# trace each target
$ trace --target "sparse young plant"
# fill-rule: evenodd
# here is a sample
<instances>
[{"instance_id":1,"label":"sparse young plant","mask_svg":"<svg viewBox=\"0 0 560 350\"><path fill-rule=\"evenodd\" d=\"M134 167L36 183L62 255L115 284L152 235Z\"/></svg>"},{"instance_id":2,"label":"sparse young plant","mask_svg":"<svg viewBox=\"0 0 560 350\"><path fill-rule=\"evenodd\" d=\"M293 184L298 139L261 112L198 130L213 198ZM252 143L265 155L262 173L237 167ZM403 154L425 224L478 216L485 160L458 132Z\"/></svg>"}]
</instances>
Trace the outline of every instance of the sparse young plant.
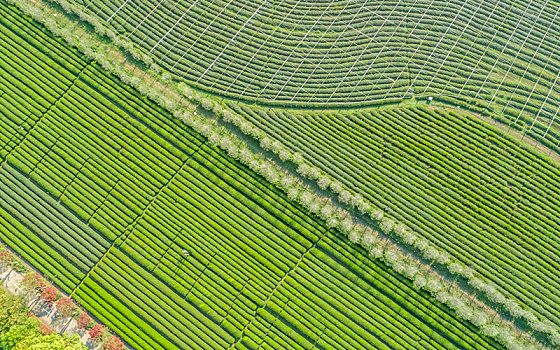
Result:
<instances>
[{"instance_id":1,"label":"sparse young plant","mask_svg":"<svg viewBox=\"0 0 560 350\"><path fill-rule=\"evenodd\" d=\"M43 278L39 273L35 272L31 272L25 275L24 275L20 283L23 289L27 291L28 292L37 292L41 293L44 289L46 287L46 283Z\"/></svg>"}]
</instances>

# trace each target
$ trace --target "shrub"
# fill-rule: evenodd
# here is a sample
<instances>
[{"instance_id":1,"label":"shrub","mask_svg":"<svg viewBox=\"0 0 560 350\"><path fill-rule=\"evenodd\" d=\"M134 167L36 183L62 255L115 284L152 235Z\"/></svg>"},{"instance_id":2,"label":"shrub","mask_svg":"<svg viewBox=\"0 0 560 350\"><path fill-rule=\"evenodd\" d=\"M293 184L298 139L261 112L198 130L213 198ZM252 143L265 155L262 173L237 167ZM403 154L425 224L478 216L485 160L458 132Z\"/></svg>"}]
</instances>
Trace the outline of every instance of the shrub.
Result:
<instances>
[{"instance_id":1,"label":"shrub","mask_svg":"<svg viewBox=\"0 0 560 350\"><path fill-rule=\"evenodd\" d=\"M348 217L341 221L339 229L344 233L347 233L351 231L354 226L354 222L351 217ZM359 234L358 237L360 236ZM355 243L357 242L352 242Z\"/></svg>"},{"instance_id":2,"label":"shrub","mask_svg":"<svg viewBox=\"0 0 560 350\"><path fill-rule=\"evenodd\" d=\"M299 153L294 153L293 156L293 161L297 164L299 165L303 163L304 161L304 160L303 156Z\"/></svg>"},{"instance_id":3,"label":"shrub","mask_svg":"<svg viewBox=\"0 0 560 350\"><path fill-rule=\"evenodd\" d=\"M388 264L392 266L393 265L398 261L399 257L399 253L397 249L394 248L390 248L385 251L385 259Z\"/></svg>"},{"instance_id":4,"label":"shrub","mask_svg":"<svg viewBox=\"0 0 560 350\"><path fill-rule=\"evenodd\" d=\"M307 176L309 172L309 166L306 164L300 164L297 169L297 173L298 173L303 176Z\"/></svg>"},{"instance_id":5,"label":"shrub","mask_svg":"<svg viewBox=\"0 0 560 350\"><path fill-rule=\"evenodd\" d=\"M349 234L348 236L350 240L352 243L356 243L359 242L360 238L360 233L356 230L352 230Z\"/></svg>"},{"instance_id":6,"label":"shrub","mask_svg":"<svg viewBox=\"0 0 560 350\"><path fill-rule=\"evenodd\" d=\"M308 191L304 191L301 196L301 202L304 207L309 207L312 202L313 202L313 195L312 193Z\"/></svg>"},{"instance_id":7,"label":"shrub","mask_svg":"<svg viewBox=\"0 0 560 350\"><path fill-rule=\"evenodd\" d=\"M246 148L242 148L240 152L239 153L239 157L241 161L245 164L248 164L252 159L252 154L250 150Z\"/></svg>"},{"instance_id":8,"label":"shrub","mask_svg":"<svg viewBox=\"0 0 560 350\"><path fill-rule=\"evenodd\" d=\"M384 212L380 209L375 209L371 208L371 210L370 215L372 219L379 221L383 218L384 214Z\"/></svg>"},{"instance_id":9,"label":"shrub","mask_svg":"<svg viewBox=\"0 0 560 350\"><path fill-rule=\"evenodd\" d=\"M473 324L478 327L481 327L488 322L488 318L485 312L483 311L475 311L470 319Z\"/></svg>"},{"instance_id":10,"label":"shrub","mask_svg":"<svg viewBox=\"0 0 560 350\"><path fill-rule=\"evenodd\" d=\"M276 141L274 141L271 146L271 149L273 153L278 154L282 151L282 144L280 142Z\"/></svg>"},{"instance_id":11,"label":"shrub","mask_svg":"<svg viewBox=\"0 0 560 350\"><path fill-rule=\"evenodd\" d=\"M233 120L233 114L230 110L224 109L222 115L223 120L227 122L232 122Z\"/></svg>"},{"instance_id":12,"label":"shrub","mask_svg":"<svg viewBox=\"0 0 560 350\"><path fill-rule=\"evenodd\" d=\"M354 196L353 194L351 201L350 201L353 207L359 208L363 207L364 203L364 201L363 197L359 194L355 194Z\"/></svg>"},{"instance_id":13,"label":"shrub","mask_svg":"<svg viewBox=\"0 0 560 350\"><path fill-rule=\"evenodd\" d=\"M440 291L442 287L440 281L435 277L429 277L426 284L426 289L432 293L436 293Z\"/></svg>"},{"instance_id":14,"label":"shrub","mask_svg":"<svg viewBox=\"0 0 560 350\"><path fill-rule=\"evenodd\" d=\"M362 235L362 243L365 247L369 247L373 244L374 244L377 239L378 235L376 231L368 230L367 232Z\"/></svg>"},{"instance_id":15,"label":"shrub","mask_svg":"<svg viewBox=\"0 0 560 350\"><path fill-rule=\"evenodd\" d=\"M84 311L82 312L81 312L78 318L77 325L78 329L85 329L92 321L92 320L88 313Z\"/></svg>"},{"instance_id":16,"label":"shrub","mask_svg":"<svg viewBox=\"0 0 560 350\"><path fill-rule=\"evenodd\" d=\"M56 307L59 313L64 317L72 317L76 309L75 305L71 299L66 297L64 297L60 299L60 300L56 302Z\"/></svg>"},{"instance_id":17,"label":"shrub","mask_svg":"<svg viewBox=\"0 0 560 350\"><path fill-rule=\"evenodd\" d=\"M410 279L413 280L417 273L418 273L418 269L413 262L410 262L406 267L404 273L405 276Z\"/></svg>"},{"instance_id":18,"label":"shrub","mask_svg":"<svg viewBox=\"0 0 560 350\"><path fill-rule=\"evenodd\" d=\"M43 290L46 286L46 283L40 274L36 272L31 272L23 276L21 283L22 288L27 291L35 291L39 292Z\"/></svg>"},{"instance_id":19,"label":"shrub","mask_svg":"<svg viewBox=\"0 0 560 350\"><path fill-rule=\"evenodd\" d=\"M0 253L0 265L3 267L11 268L15 262L15 258L12 253L8 250L7 249L3 249Z\"/></svg>"},{"instance_id":20,"label":"shrub","mask_svg":"<svg viewBox=\"0 0 560 350\"><path fill-rule=\"evenodd\" d=\"M288 189L288 193L287 194L288 198L292 201L296 200L299 195L299 191L298 187L292 187Z\"/></svg>"},{"instance_id":21,"label":"shrub","mask_svg":"<svg viewBox=\"0 0 560 350\"><path fill-rule=\"evenodd\" d=\"M321 213L321 218L325 220L328 220L334 213L334 209L330 204L326 204L328 205L323 206L320 213Z\"/></svg>"},{"instance_id":22,"label":"shrub","mask_svg":"<svg viewBox=\"0 0 560 350\"><path fill-rule=\"evenodd\" d=\"M103 325L99 324L95 326L88 332L88 333L90 337L94 340L98 340L102 338L105 332L105 328Z\"/></svg>"},{"instance_id":23,"label":"shrub","mask_svg":"<svg viewBox=\"0 0 560 350\"><path fill-rule=\"evenodd\" d=\"M112 336L108 338L107 338L103 344L103 350L122 350L124 346L123 342L117 337L116 336Z\"/></svg>"},{"instance_id":24,"label":"shrub","mask_svg":"<svg viewBox=\"0 0 560 350\"><path fill-rule=\"evenodd\" d=\"M315 180L319 178L320 174L321 174L319 169L315 167L311 167L313 168L310 168L309 173L308 175L311 180Z\"/></svg>"},{"instance_id":25,"label":"shrub","mask_svg":"<svg viewBox=\"0 0 560 350\"><path fill-rule=\"evenodd\" d=\"M424 252L424 257L428 260L433 261L439 258L439 252L436 248L429 246L431 247L426 248Z\"/></svg>"},{"instance_id":26,"label":"shrub","mask_svg":"<svg viewBox=\"0 0 560 350\"><path fill-rule=\"evenodd\" d=\"M50 303L54 302L56 300L58 293L57 289L51 286L47 286L42 293L41 297L45 302Z\"/></svg>"},{"instance_id":27,"label":"shrub","mask_svg":"<svg viewBox=\"0 0 560 350\"><path fill-rule=\"evenodd\" d=\"M383 248L379 245L372 245L369 251L369 254L373 257L378 259L382 257L383 255Z\"/></svg>"},{"instance_id":28,"label":"shrub","mask_svg":"<svg viewBox=\"0 0 560 350\"><path fill-rule=\"evenodd\" d=\"M269 137L265 137L260 140L260 146L265 150L270 150L272 146L272 142Z\"/></svg>"},{"instance_id":29,"label":"shrub","mask_svg":"<svg viewBox=\"0 0 560 350\"><path fill-rule=\"evenodd\" d=\"M283 187L287 189L292 187L296 182L296 178L295 177L291 175L286 175L288 176L284 176L281 180L281 184Z\"/></svg>"}]
</instances>

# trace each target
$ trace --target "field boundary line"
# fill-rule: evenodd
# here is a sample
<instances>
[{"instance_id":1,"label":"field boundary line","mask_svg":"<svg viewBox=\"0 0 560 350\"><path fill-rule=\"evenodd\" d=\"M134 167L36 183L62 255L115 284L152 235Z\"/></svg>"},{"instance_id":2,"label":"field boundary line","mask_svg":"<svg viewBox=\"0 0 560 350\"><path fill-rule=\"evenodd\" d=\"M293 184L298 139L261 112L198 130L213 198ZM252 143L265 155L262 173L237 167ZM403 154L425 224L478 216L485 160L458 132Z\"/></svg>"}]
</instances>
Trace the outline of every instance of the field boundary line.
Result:
<instances>
[{"instance_id":1,"label":"field boundary line","mask_svg":"<svg viewBox=\"0 0 560 350\"><path fill-rule=\"evenodd\" d=\"M268 303L271 299L275 293L282 284L288 275L296 271L299 266L305 257L311 250L315 249L317 245L327 234L331 232L331 229L327 229L300 257L294 266L287 271L270 293L265 301L262 306L258 306L255 310L253 316L247 325L242 329L241 334L237 340L228 347L228 349L233 349L237 344L241 342L246 331L252 324L254 320L258 317L258 310L266 308ZM295 328L294 331L299 333Z\"/></svg>"},{"instance_id":2,"label":"field boundary line","mask_svg":"<svg viewBox=\"0 0 560 350\"><path fill-rule=\"evenodd\" d=\"M202 146L206 141L204 141L183 163L183 165L179 168L168 182L162 186L158 192L145 207L140 215L137 216L133 223L127 226L123 232L113 241L111 245L102 256L90 269L76 286L70 295L70 298L83 283L86 279L93 271L102 261L111 249L116 246L118 241L118 248L120 248L126 241L132 233L135 227L139 221L144 215L162 192L162 191L166 189L184 167L189 160L199 151ZM121 238L125 235L124 239Z\"/></svg>"},{"instance_id":3,"label":"field boundary line","mask_svg":"<svg viewBox=\"0 0 560 350\"><path fill-rule=\"evenodd\" d=\"M173 176L162 186L145 207L140 215L138 215L134 221L126 227L124 231L115 241L119 240L121 238L126 234L119 244L119 248L124 244L132 232L135 228L139 221L152 206L153 204L162 192L169 187L169 186L177 176L183 169L187 164L187 163L193 156L197 154L202 147L206 143L205 139L198 147L194 152L193 151L177 170Z\"/></svg>"},{"instance_id":4,"label":"field boundary line","mask_svg":"<svg viewBox=\"0 0 560 350\"><path fill-rule=\"evenodd\" d=\"M88 62L79 72L75 77L71 83L62 94L58 97L56 99L47 109L35 122L26 132L24 136L20 142L12 148L9 152L4 158L3 162L0 165L0 169L3 164L7 162L8 157L10 157L14 151L20 147L26 141L28 137L35 129L46 116L50 112L51 112L53 108L63 97L67 95L85 69L90 66L91 62Z\"/></svg>"}]
</instances>

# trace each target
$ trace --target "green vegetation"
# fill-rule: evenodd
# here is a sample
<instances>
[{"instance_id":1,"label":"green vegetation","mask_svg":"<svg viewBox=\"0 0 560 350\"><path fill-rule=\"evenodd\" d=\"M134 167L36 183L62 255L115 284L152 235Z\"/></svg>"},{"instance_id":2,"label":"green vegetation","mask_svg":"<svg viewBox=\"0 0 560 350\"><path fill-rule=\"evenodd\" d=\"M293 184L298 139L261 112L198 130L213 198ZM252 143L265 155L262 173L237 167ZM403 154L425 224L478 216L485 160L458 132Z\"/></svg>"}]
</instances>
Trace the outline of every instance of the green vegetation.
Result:
<instances>
[{"instance_id":1,"label":"green vegetation","mask_svg":"<svg viewBox=\"0 0 560 350\"><path fill-rule=\"evenodd\" d=\"M334 3L299 3L306 11L282 2L215 5L197 1L189 4L189 8L150 2L132 8L132 3L90 3L87 8L71 7L63 0L54 0L100 29L107 20L113 33L104 31L110 37L122 34L153 55L154 61L200 88L234 97L291 107L344 107L431 96L496 118L554 148L558 141L554 122L558 113L555 44L551 39L557 29L553 22L558 12L547 3L537 7L514 2L497 4L464 2L349 4L348 13L360 18L365 30L357 30L351 15L335 20L321 14ZM299 174L317 182L320 188L333 190L340 203L354 207L374 220L380 230L415 248L425 258L445 266L453 275L462 277L496 307L528 325L533 331L546 334L554 344L559 345L556 276L558 247L555 238L556 206L547 200L555 197L555 189L549 189L548 180L555 177L556 166L531 152L467 117L421 109L379 112L315 113L303 110L269 109L256 105L247 106L235 99L216 104L211 97L200 100L202 106L237 126L243 133L258 139L263 149L273 151L282 160L294 160ZM361 94L326 102L320 97L332 87L328 80L335 76L339 84L341 75L322 75L321 63L329 61L331 51L298 53L298 41L273 40L262 52L275 47L275 53L282 53L284 48L296 62L287 62L286 69L270 70L273 99L265 93L252 96L235 93L235 84L266 89L268 84L256 82L267 73L243 77L245 70L236 76L236 58L255 48L268 24L275 29L273 35L291 35L279 21L274 22L275 15L285 15L295 36L309 34L318 40L317 50L334 38L353 31L358 38L372 28L378 34L388 29L394 32L384 44L381 53L389 46L403 46L388 56L391 63L381 62L382 73L408 74L408 85L397 82L390 87L371 86L370 92L381 92L382 98L371 100L355 83L348 88ZM307 193L289 187L289 197L325 219L329 227L337 227L355 242L363 243L362 234L352 230L354 221L310 200ZM274 65L276 56L269 53L245 58L247 68L264 56L266 62L255 68L266 71ZM247 32L253 36L242 49L219 39L242 39ZM490 158L488 164L475 148L459 140L477 141ZM408 52L408 64L391 72L393 62L399 62L401 52ZM188 67L186 75L178 73L182 59L206 68ZM182 21L205 8L213 9L199 16L209 21ZM446 159L437 147L457 149L454 158ZM291 86L311 96L305 101L289 93ZM378 243L369 249L372 256L386 258ZM314 59L316 65L299 80L296 75ZM202 30L214 39L211 43L193 38ZM401 140L396 151L406 154L392 154L394 139ZM236 10L235 22L230 25L227 14ZM336 69L348 69L338 55ZM274 15L262 15L271 8L279 11ZM356 47L348 45L347 52L350 58ZM362 21L369 15L385 19ZM366 85L375 81L358 75ZM307 82L316 84L309 90L302 89ZM255 32L254 21L265 23ZM399 29L403 29L405 41L399 40ZM400 92L399 87L407 87L403 96L396 97ZM200 42L204 43L204 51L195 51ZM533 169L530 174L514 167ZM546 195L533 195L533 191L545 191ZM177 64L170 67L167 63L178 58ZM393 15L400 19L396 30ZM181 57L173 56L176 49L182 52ZM352 76L353 67L342 80ZM446 48L443 56L437 49Z\"/></svg>"},{"instance_id":2,"label":"green vegetation","mask_svg":"<svg viewBox=\"0 0 560 350\"><path fill-rule=\"evenodd\" d=\"M40 321L34 317L28 316L29 311L23 299L9 294L4 287L0 286L0 348L4 350L81 350L86 348L77 334L71 337L46 331L40 327Z\"/></svg>"},{"instance_id":3,"label":"green vegetation","mask_svg":"<svg viewBox=\"0 0 560 350\"><path fill-rule=\"evenodd\" d=\"M559 111L560 93L556 87L559 65L556 36L560 33L556 21L558 13L556 3L547 1L520 2L511 0L497 2L465 1L425 1L405 0L353 2L327 1L230 1L190 0L178 3L155 0L143 1L95 0L84 3L79 0L50 0L56 3L77 5L77 11L93 16L96 27L106 26L114 32L116 37L125 37L154 58L154 62L178 78L207 91L240 99L284 106L313 107L339 107L371 105L429 96L452 101L460 100L497 113L501 119L554 146L559 142L556 121Z\"/></svg>"},{"instance_id":4,"label":"green vegetation","mask_svg":"<svg viewBox=\"0 0 560 350\"><path fill-rule=\"evenodd\" d=\"M289 158L300 164L297 172L315 180L320 187L332 190L340 202L355 207L378 222L381 230L420 250L427 259L448 265L451 272L467 277L472 285L515 317L524 317L537 329L553 332L559 323L558 268L559 241L555 235L559 209L555 202L560 193L558 180L560 169L554 163L521 146L496 130L465 114L424 107L349 113L289 113L282 111L257 111L248 107L238 108L232 103L238 118L235 123L245 130L261 136L261 144L280 144L275 153L287 152ZM531 309L550 322L537 325L535 317L524 314L523 309ZM456 260L478 274L470 276L454 266ZM405 231L387 218L403 223L415 233ZM309 173L311 164L321 170L314 176ZM483 285L479 277L495 286Z\"/></svg>"},{"instance_id":5,"label":"green vegetation","mask_svg":"<svg viewBox=\"0 0 560 350\"><path fill-rule=\"evenodd\" d=\"M2 136L0 180L12 190L2 192L1 239L40 269L136 349L228 348L310 348L449 349L456 348L479 349L503 348L470 322L457 318L456 313L426 293L414 289L412 283L378 260L373 260L364 249L351 244L338 232L287 199L286 195L170 114L79 55L8 5L0 8L2 54L9 62L0 66L2 73L0 102L7 118L0 119ZM27 217L18 210L29 210Z\"/></svg>"}]
</instances>

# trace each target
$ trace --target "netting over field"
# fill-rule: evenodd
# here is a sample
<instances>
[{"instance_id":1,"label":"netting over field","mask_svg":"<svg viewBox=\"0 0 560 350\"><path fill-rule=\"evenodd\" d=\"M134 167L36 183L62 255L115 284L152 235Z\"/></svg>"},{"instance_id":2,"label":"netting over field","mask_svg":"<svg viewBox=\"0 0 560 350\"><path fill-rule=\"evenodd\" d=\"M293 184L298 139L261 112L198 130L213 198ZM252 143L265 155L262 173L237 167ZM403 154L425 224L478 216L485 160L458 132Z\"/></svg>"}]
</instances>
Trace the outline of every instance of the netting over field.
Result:
<instances>
[{"instance_id":1,"label":"netting over field","mask_svg":"<svg viewBox=\"0 0 560 350\"><path fill-rule=\"evenodd\" d=\"M558 15L560 7L548 0L509 1L407 0L375 1L312 1L290 0L271 1L195 0L83 0L88 12L96 14L119 33L128 37L155 56L156 61L173 73L202 88L234 97L284 105L314 105L333 106L366 104L421 95L441 95L477 99L505 114L510 122L524 122L527 130L538 129L538 135L546 136L558 116L560 106L558 36L560 29Z\"/></svg>"}]
</instances>

